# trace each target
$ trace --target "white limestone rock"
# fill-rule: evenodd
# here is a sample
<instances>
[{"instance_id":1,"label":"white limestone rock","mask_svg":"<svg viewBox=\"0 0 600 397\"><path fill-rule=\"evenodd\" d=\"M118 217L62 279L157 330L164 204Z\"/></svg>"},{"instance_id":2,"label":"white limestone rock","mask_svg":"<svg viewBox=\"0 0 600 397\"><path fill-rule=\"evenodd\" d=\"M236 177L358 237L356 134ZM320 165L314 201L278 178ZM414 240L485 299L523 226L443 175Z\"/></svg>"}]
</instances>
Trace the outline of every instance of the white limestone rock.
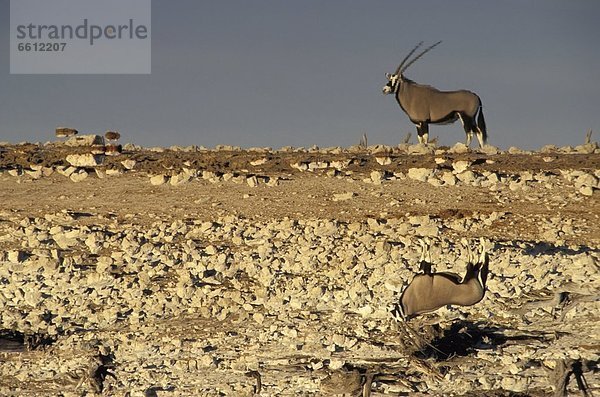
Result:
<instances>
[{"instance_id":1,"label":"white limestone rock","mask_svg":"<svg viewBox=\"0 0 600 397\"><path fill-rule=\"evenodd\" d=\"M125 169L130 170L134 169L135 165L136 165L136 161L132 159L126 159L128 160L121 161L121 163Z\"/></svg>"},{"instance_id":2,"label":"white limestone rock","mask_svg":"<svg viewBox=\"0 0 600 397\"><path fill-rule=\"evenodd\" d=\"M259 182L257 177L253 175L253 176L248 177L246 180L247 185L253 188L258 186Z\"/></svg>"},{"instance_id":3,"label":"white limestone rock","mask_svg":"<svg viewBox=\"0 0 600 397\"><path fill-rule=\"evenodd\" d=\"M161 185L166 183L168 179L167 176L163 175L155 175L150 178L150 183L155 186Z\"/></svg>"},{"instance_id":4,"label":"white limestone rock","mask_svg":"<svg viewBox=\"0 0 600 397\"><path fill-rule=\"evenodd\" d=\"M264 164L267 163L268 159L266 158L261 158L256 160L250 161L250 164L253 166L259 166Z\"/></svg>"},{"instance_id":5,"label":"white limestone rock","mask_svg":"<svg viewBox=\"0 0 600 397\"><path fill-rule=\"evenodd\" d=\"M22 262L25 258L25 254L23 251L17 250L12 250L7 253L7 258L9 262L18 263Z\"/></svg>"},{"instance_id":6,"label":"white limestone rock","mask_svg":"<svg viewBox=\"0 0 600 397\"><path fill-rule=\"evenodd\" d=\"M413 155L421 155L432 154L436 151L433 145L419 144L414 144L416 145L412 145L408 146L408 154Z\"/></svg>"},{"instance_id":7,"label":"white limestone rock","mask_svg":"<svg viewBox=\"0 0 600 397\"><path fill-rule=\"evenodd\" d=\"M66 141L65 145L72 147L92 146L99 145L104 145L104 138L99 135L95 135L81 135L73 136Z\"/></svg>"},{"instance_id":8,"label":"white limestone rock","mask_svg":"<svg viewBox=\"0 0 600 397\"><path fill-rule=\"evenodd\" d=\"M68 163L75 167L96 167L102 164L104 160L105 156L96 154L88 153L83 154L73 154L67 155L66 160Z\"/></svg>"},{"instance_id":9,"label":"white limestone rock","mask_svg":"<svg viewBox=\"0 0 600 397\"><path fill-rule=\"evenodd\" d=\"M433 174L433 170L432 169L424 168L410 168L408 171L408 177L415 180L419 181L426 182L429 177Z\"/></svg>"},{"instance_id":10,"label":"white limestone rock","mask_svg":"<svg viewBox=\"0 0 600 397\"><path fill-rule=\"evenodd\" d=\"M388 165L392 163L392 159L388 156L384 157L375 157L376 162L380 165Z\"/></svg>"},{"instance_id":11,"label":"white limestone rock","mask_svg":"<svg viewBox=\"0 0 600 397\"><path fill-rule=\"evenodd\" d=\"M333 201L344 201L349 200L358 195L354 192L347 192L345 193L338 193L333 195Z\"/></svg>"},{"instance_id":12,"label":"white limestone rock","mask_svg":"<svg viewBox=\"0 0 600 397\"><path fill-rule=\"evenodd\" d=\"M585 196L592 196L594 192L594 188L593 188L590 186L583 186L579 188L579 193Z\"/></svg>"},{"instance_id":13,"label":"white limestone rock","mask_svg":"<svg viewBox=\"0 0 600 397\"><path fill-rule=\"evenodd\" d=\"M444 172L441 176L441 178L440 178L444 183L445 186L455 186L457 183L457 179L453 173L449 172Z\"/></svg>"},{"instance_id":14,"label":"white limestone rock","mask_svg":"<svg viewBox=\"0 0 600 397\"><path fill-rule=\"evenodd\" d=\"M350 165L351 161L352 160L336 160L330 162L330 167L334 168L340 171L344 170L345 169Z\"/></svg>"},{"instance_id":15,"label":"white limestone rock","mask_svg":"<svg viewBox=\"0 0 600 397\"><path fill-rule=\"evenodd\" d=\"M467 185L474 185L477 179L475 175L472 171L468 170L460 173L456 175L457 179L458 179L462 182Z\"/></svg>"},{"instance_id":16,"label":"white limestone rock","mask_svg":"<svg viewBox=\"0 0 600 397\"><path fill-rule=\"evenodd\" d=\"M80 182L84 180L88 177L88 173L84 170L80 170L76 172L71 173L69 177L73 182Z\"/></svg>"},{"instance_id":17,"label":"white limestone rock","mask_svg":"<svg viewBox=\"0 0 600 397\"><path fill-rule=\"evenodd\" d=\"M464 144L465 143L458 142L452 147L448 150L448 153L452 153L457 154L467 153L470 151L469 147Z\"/></svg>"},{"instance_id":18,"label":"white limestone rock","mask_svg":"<svg viewBox=\"0 0 600 397\"><path fill-rule=\"evenodd\" d=\"M370 173L370 177L371 181L375 184L381 184L384 179L385 175L385 172L379 170L375 170Z\"/></svg>"},{"instance_id":19,"label":"white limestone rock","mask_svg":"<svg viewBox=\"0 0 600 397\"><path fill-rule=\"evenodd\" d=\"M460 160L452 163L453 172L456 174L459 174L465 171L470 167L472 163L471 161L464 160Z\"/></svg>"},{"instance_id":20,"label":"white limestone rock","mask_svg":"<svg viewBox=\"0 0 600 397\"><path fill-rule=\"evenodd\" d=\"M171 176L169 183L173 186L179 186L189 182L191 178L190 177L189 175L183 172L178 174Z\"/></svg>"},{"instance_id":21,"label":"white limestone rock","mask_svg":"<svg viewBox=\"0 0 600 397\"><path fill-rule=\"evenodd\" d=\"M499 148L488 144L487 144L480 148L479 147L479 152L483 153L487 155L496 155L500 153L501 152Z\"/></svg>"}]
</instances>

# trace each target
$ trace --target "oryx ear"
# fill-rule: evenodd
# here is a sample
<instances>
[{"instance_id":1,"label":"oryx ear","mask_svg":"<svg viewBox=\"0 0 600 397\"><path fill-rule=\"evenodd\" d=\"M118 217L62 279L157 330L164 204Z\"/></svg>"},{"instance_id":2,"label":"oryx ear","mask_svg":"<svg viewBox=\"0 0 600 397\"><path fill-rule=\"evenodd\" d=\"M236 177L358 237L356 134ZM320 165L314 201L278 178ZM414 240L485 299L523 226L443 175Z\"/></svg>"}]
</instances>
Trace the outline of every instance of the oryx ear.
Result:
<instances>
[{"instance_id":1,"label":"oryx ear","mask_svg":"<svg viewBox=\"0 0 600 397\"><path fill-rule=\"evenodd\" d=\"M387 80L391 80L392 75L388 73L385 73L385 78L386 76Z\"/></svg>"}]
</instances>

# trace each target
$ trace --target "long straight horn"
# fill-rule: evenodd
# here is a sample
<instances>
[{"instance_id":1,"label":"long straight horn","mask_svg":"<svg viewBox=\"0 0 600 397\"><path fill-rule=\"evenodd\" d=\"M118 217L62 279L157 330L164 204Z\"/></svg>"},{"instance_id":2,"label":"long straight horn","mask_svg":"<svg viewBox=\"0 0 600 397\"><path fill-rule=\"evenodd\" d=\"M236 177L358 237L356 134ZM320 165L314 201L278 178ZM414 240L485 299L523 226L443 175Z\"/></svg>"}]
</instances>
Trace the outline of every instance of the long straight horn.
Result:
<instances>
[{"instance_id":1,"label":"long straight horn","mask_svg":"<svg viewBox=\"0 0 600 397\"><path fill-rule=\"evenodd\" d=\"M478 261L479 264L483 264L486 262L487 256L487 244L486 240L482 237L480 238L481 252Z\"/></svg>"},{"instance_id":2,"label":"long straight horn","mask_svg":"<svg viewBox=\"0 0 600 397\"><path fill-rule=\"evenodd\" d=\"M409 53L401 62L396 70L394 74L397 75L400 71L400 70L409 57L423 44L423 41L422 41L418 43Z\"/></svg>"},{"instance_id":3,"label":"long straight horn","mask_svg":"<svg viewBox=\"0 0 600 397\"><path fill-rule=\"evenodd\" d=\"M400 72L400 73L404 73L405 70L409 67L415 62L428 52L441 43L443 41L439 41L424 50L418 55L414 58L405 66L404 66ZM396 74L398 73L397 71Z\"/></svg>"},{"instance_id":4,"label":"long straight horn","mask_svg":"<svg viewBox=\"0 0 600 397\"><path fill-rule=\"evenodd\" d=\"M462 245L466 248L467 252L467 263L474 263L475 258L468 241L466 238L462 238L461 241Z\"/></svg>"},{"instance_id":5,"label":"long straight horn","mask_svg":"<svg viewBox=\"0 0 600 397\"><path fill-rule=\"evenodd\" d=\"M424 274L430 274L431 272L431 255L430 257L428 242L422 239L418 239L421 246L421 256L419 262L419 266L421 271L422 270Z\"/></svg>"},{"instance_id":6,"label":"long straight horn","mask_svg":"<svg viewBox=\"0 0 600 397\"><path fill-rule=\"evenodd\" d=\"M480 266L480 270L478 276L478 278L481 284L482 288L486 289L486 284L489 271L489 258L487 250L488 248L487 242L483 237L480 239L481 247L481 253L478 262L478 266Z\"/></svg>"},{"instance_id":7,"label":"long straight horn","mask_svg":"<svg viewBox=\"0 0 600 397\"><path fill-rule=\"evenodd\" d=\"M426 245L423 239L420 239L418 240L421 247L421 256L419 262L423 262L425 259L427 248L426 250Z\"/></svg>"}]
</instances>

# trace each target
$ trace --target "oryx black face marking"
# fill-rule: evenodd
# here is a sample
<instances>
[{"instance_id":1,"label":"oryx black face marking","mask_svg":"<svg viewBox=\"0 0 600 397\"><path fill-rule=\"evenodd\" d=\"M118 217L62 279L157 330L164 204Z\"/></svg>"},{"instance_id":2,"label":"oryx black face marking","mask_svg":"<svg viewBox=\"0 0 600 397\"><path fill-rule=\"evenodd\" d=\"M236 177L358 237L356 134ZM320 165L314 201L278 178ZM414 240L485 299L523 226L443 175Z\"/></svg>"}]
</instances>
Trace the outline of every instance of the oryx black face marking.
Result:
<instances>
[{"instance_id":1,"label":"oryx black face marking","mask_svg":"<svg viewBox=\"0 0 600 397\"><path fill-rule=\"evenodd\" d=\"M428 125L453 123L460 118L466 135L466 146L470 145L473 134L476 134L480 147L485 145L487 138L487 131L480 98L474 93L466 90L448 91L441 91L431 86L418 84L404 76L405 70L421 57L440 43L436 43L424 50L405 65L410 56L421 46L422 41L405 57L393 74L385 74L388 82L383 88L383 94L389 94L394 93L397 101L400 106L417 128L419 143L428 144Z\"/></svg>"}]
</instances>

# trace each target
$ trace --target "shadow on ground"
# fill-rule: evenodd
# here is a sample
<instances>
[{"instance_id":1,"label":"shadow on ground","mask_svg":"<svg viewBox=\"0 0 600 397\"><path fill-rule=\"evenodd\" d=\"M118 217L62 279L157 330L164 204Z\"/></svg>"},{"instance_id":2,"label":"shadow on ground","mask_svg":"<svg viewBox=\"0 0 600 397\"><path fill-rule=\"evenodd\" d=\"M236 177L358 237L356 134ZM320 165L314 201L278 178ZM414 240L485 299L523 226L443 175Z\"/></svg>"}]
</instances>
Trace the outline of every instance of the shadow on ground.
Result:
<instances>
[{"instance_id":1,"label":"shadow on ground","mask_svg":"<svg viewBox=\"0 0 600 397\"><path fill-rule=\"evenodd\" d=\"M548 336L522 333L518 335L506 336L506 330L500 327L466 321L459 321L454 323L447 329L439 330L439 335L433 339L423 348L418 351L414 354L417 358L424 359L434 359L437 361L444 361L452 359L454 357L463 357L472 354L478 350L484 350L495 349L506 344L526 342L532 340L542 341L547 340Z\"/></svg>"}]
</instances>

